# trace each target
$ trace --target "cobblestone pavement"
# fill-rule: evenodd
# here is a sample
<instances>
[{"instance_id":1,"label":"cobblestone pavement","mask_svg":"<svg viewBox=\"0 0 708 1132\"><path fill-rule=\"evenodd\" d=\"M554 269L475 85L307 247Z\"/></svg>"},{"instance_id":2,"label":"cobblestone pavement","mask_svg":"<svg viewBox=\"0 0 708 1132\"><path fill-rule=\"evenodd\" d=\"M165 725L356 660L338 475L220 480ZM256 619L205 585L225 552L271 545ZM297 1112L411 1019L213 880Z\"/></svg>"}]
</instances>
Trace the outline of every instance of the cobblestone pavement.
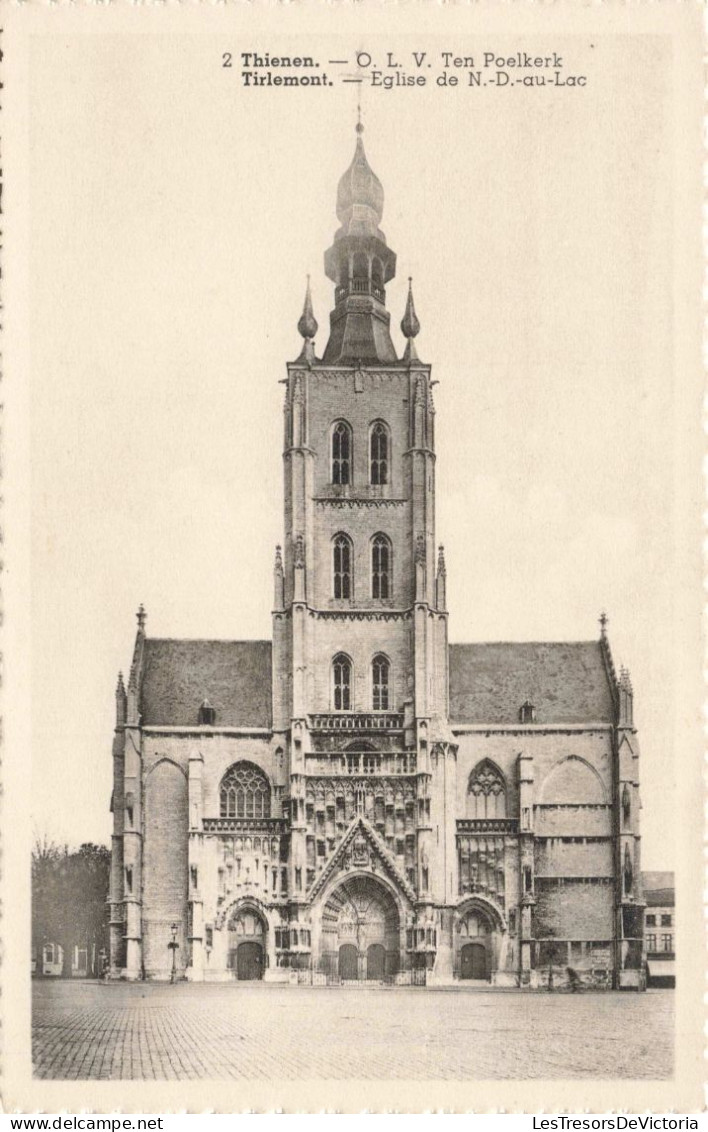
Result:
<instances>
[{"instance_id":1,"label":"cobblestone pavement","mask_svg":"<svg viewBox=\"0 0 708 1132\"><path fill-rule=\"evenodd\" d=\"M252 984L206 985L106 984L44 981L33 984L33 1047L35 1076L56 1079L419 1079L444 1080L608 1077L653 1079L671 1077L673 1060L673 992L556 994L468 989L380 988L286 988Z\"/></svg>"}]
</instances>

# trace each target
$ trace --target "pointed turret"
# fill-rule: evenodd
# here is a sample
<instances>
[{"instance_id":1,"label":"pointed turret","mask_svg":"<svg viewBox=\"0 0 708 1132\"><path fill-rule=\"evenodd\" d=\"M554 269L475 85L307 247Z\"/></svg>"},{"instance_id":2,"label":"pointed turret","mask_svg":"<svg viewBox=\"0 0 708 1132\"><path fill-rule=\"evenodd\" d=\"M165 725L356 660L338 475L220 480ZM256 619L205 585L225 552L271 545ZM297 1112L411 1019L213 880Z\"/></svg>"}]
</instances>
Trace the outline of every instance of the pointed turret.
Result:
<instances>
[{"instance_id":1,"label":"pointed turret","mask_svg":"<svg viewBox=\"0 0 708 1132\"><path fill-rule=\"evenodd\" d=\"M314 315L311 292L310 279L308 274L303 311L297 325L298 332L304 340L300 359L313 360L315 356L314 341L318 328L318 324Z\"/></svg>"},{"instance_id":2,"label":"pointed turret","mask_svg":"<svg viewBox=\"0 0 708 1132\"><path fill-rule=\"evenodd\" d=\"M354 158L339 182L336 211L341 225L325 258L326 275L335 283L335 307L330 316L330 337L322 360L328 364L354 364L375 362L394 363L398 360L390 336L390 316L385 308L385 284L394 277L396 258L379 226L383 212L384 195L381 183L369 165L362 140L363 126L358 122Z\"/></svg>"},{"instance_id":3,"label":"pointed turret","mask_svg":"<svg viewBox=\"0 0 708 1132\"><path fill-rule=\"evenodd\" d=\"M126 721L127 703L127 695L124 683L122 671L119 671L116 689L116 725L124 725Z\"/></svg>"},{"instance_id":4,"label":"pointed turret","mask_svg":"<svg viewBox=\"0 0 708 1132\"><path fill-rule=\"evenodd\" d=\"M281 546L277 544L275 553L274 574L274 610L282 610L284 607L284 570L283 566Z\"/></svg>"},{"instance_id":5,"label":"pointed turret","mask_svg":"<svg viewBox=\"0 0 708 1132\"><path fill-rule=\"evenodd\" d=\"M438 556L436 586L436 603L438 611L446 611L446 567L444 551L444 546L441 544L438 551Z\"/></svg>"},{"instance_id":6,"label":"pointed turret","mask_svg":"<svg viewBox=\"0 0 708 1132\"><path fill-rule=\"evenodd\" d=\"M420 323L416 315L412 289L412 277L409 277L409 286L406 306L403 318L401 322L401 330L404 336L407 340L404 356L404 360L409 361L417 360L418 356L415 347L414 340L420 331Z\"/></svg>"},{"instance_id":7,"label":"pointed turret","mask_svg":"<svg viewBox=\"0 0 708 1132\"><path fill-rule=\"evenodd\" d=\"M142 670L145 640L145 626L147 615L144 607L141 603L136 614L137 630L127 689L126 722L130 724L136 724L139 720L139 693L142 676Z\"/></svg>"},{"instance_id":8,"label":"pointed turret","mask_svg":"<svg viewBox=\"0 0 708 1132\"><path fill-rule=\"evenodd\" d=\"M624 727L633 727L633 689L630 674L627 668L622 667L620 671L619 686L619 726Z\"/></svg>"}]
</instances>

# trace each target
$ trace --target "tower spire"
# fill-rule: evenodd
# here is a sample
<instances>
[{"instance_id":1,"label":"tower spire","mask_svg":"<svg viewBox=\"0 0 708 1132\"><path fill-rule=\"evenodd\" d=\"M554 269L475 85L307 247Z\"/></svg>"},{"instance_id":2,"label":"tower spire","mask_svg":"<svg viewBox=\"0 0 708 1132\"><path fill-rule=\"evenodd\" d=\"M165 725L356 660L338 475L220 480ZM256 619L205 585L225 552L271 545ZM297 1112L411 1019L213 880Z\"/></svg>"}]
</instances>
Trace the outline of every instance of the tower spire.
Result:
<instances>
[{"instance_id":1,"label":"tower spire","mask_svg":"<svg viewBox=\"0 0 708 1132\"><path fill-rule=\"evenodd\" d=\"M390 335L390 316L385 307L385 284L395 276L396 258L379 226L383 214L384 192L381 183L369 164L364 147L360 103L357 109L355 156L338 184L336 210L340 226L335 235L333 244L325 254L325 272L335 284L335 305L330 317L330 336L323 358L324 362L338 364L394 363L398 360Z\"/></svg>"},{"instance_id":2,"label":"tower spire","mask_svg":"<svg viewBox=\"0 0 708 1132\"><path fill-rule=\"evenodd\" d=\"M401 329L404 336L407 340L406 349L404 355L404 360L417 360L417 354L414 342L414 339L420 331L420 323L416 315L412 290L412 276L408 280L409 285L406 306L403 318L401 322Z\"/></svg>"},{"instance_id":3,"label":"tower spire","mask_svg":"<svg viewBox=\"0 0 708 1132\"><path fill-rule=\"evenodd\" d=\"M297 325L298 332L304 340L301 356L311 360L314 356L314 346L313 341L318 329L318 324L313 311L310 280L310 276L308 273L307 278L306 291L303 310Z\"/></svg>"}]
</instances>

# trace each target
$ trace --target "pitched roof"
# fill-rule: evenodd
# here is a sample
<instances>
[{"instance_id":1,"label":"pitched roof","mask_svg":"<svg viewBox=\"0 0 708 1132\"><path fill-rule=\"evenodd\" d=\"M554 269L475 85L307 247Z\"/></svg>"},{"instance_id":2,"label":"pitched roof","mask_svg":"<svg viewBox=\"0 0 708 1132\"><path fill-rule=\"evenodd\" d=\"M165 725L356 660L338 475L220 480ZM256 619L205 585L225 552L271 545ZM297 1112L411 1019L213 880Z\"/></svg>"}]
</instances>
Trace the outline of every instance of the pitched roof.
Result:
<instances>
[{"instance_id":1,"label":"pitched roof","mask_svg":"<svg viewBox=\"0 0 708 1132\"><path fill-rule=\"evenodd\" d=\"M652 871L643 871L642 876L642 883L646 902L649 907L669 906L673 905L675 900L674 877L674 872Z\"/></svg>"},{"instance_id":2,"label":"pitched roof","mask_svg":"<svg viewBox=\"0 0 708 1132\"><path fill-rule=\"evenodd\" d=\"M206 698L216 710L216 726L271 727L271 641L181 640L148 638L145 642L144 665L141 692L142 723L146 725L197 726L200 706Z\"/></svg>"},{"instance_id":3,"label":"pitched roof","mask_svg":"<svg viewBox=\"0 0 708 1132\"><path fill-rule=\"evenodd\" d=\"M519 722L520 707L527 701L535 706L535 723L576 724L614 721L614 706L600 643L591 642L496 643L452 644L449 648L450 719L452 723L510 725Z\"/></svg>"},{"instance_id":4,"label":"pitched roof","mask_svg":"<svg viewBox=\"0 0 708 1132\"><path fill-rule=\"evenodd\" d=\"M675 890L672 888L654 889L644 892L644 896L647 907L670 907L675 905Z\"/></svg>"}]
</instances>

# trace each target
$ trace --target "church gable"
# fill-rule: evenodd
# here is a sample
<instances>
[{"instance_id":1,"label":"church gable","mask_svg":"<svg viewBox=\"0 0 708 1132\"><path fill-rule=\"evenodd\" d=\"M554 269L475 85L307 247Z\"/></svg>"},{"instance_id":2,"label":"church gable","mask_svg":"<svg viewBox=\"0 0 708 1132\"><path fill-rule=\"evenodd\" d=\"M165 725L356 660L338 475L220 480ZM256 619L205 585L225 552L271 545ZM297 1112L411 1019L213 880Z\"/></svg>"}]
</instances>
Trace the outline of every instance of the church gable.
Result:
<instances>
[{"instance_id":1,"label":"church gable","mask_svg":"<svg viewBox=\"0 0 708 1132\"><path fill-rule=\"evenodd\" d=\"M415 891L399 870L394 858L363 816L359 816L354 821L328 863L310 889L309 896L311 900L315 899L338 873L348 874L359 869L384 873L412 904L416 899Z\"/></svg>"}]
</instances>

